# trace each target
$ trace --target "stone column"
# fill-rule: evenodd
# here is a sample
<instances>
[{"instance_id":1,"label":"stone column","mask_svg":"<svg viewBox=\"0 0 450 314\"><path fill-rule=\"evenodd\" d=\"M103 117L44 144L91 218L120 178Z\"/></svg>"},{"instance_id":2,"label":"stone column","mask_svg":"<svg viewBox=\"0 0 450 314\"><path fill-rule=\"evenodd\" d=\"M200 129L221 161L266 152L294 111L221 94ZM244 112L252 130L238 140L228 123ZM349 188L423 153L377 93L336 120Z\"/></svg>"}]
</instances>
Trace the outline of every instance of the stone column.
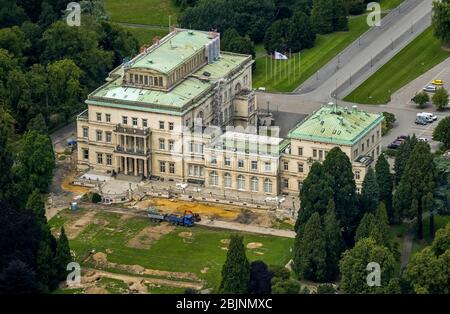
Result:
<instances>
[{"instance_id":1,"label":"stone column","mask_svg":"<svg viewBox=\"0 0 450 314\"><path fill-rule=\"evenodd\" d=\"M137 176L138 175L137 170L137 158L132 159L134 160L134 176Z\"/></svg>"},{"instance_id":2,"label":"stone column","mask_svg":"<svg viewBox=\"0 0 450 314\"><path fill-rule=\"evenodd\" d=\"M124 171L125 175L128 175L128 157L123 157L124 159Z\"/></svg>"},{"instance_id":3,"label":"stone column","mask_svg":"<svg viewBox=\"0 0 450 314\"><path fill-rule=\"evenodd\" d=\"M147 166L148 160L146 159L143 160L144 170L144 176L147 177L148 177L148 173Z\"/></svg>"}]
</instances>

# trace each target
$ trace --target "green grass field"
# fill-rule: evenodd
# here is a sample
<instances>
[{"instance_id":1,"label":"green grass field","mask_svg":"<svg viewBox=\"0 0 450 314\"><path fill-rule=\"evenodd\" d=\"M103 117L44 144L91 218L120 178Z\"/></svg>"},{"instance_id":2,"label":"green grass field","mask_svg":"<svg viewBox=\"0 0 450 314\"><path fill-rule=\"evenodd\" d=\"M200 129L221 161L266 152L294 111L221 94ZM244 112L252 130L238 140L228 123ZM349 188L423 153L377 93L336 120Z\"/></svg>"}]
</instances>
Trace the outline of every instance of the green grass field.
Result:
<instances>
[{"instance_id":1,"label":"green grass field","mask_svg":"<svg viewBox=\"0 0 450 314\"><path fill-rule=\"evenodd\" d=\"M143 24L163 26L169 26L169 16L171 16L171 24L175 25L177 21L177 17L179 13L178 9L171 0L105 0L106 9L110 15L110 19L115 22L131 23L136 24Z\"/></svg>"},{"instance_id":2,"label":"green grass field","mask_svg":"<svg viewBox=\"0 0 450 314\"><path fill-rule=\"evenodd\" d=\"M160 36L161 38L166 35L168 34L168 30L164 31L164 30L139 28L135 27L126 27L126 31L127 30L134 35L134 37L138 40L140 47L144 44L152 44L152 41L155 36Z\"/></svg>"},{"instance_id":3,"label":"green grass field","mask_svg":"<svg viewBox=\"0 0 450 314\"><path fill-rule=\"evenodd\" d=\"M351 18L349 22L349 31L345 32L340 32L324 35L318 35L315 44L313 48L301 51L301 53L294 53L289 60L273 60L271 66L269 57L261 56L256 59L256 70L253 76L253 88L264 87L269 91L274 91L287 92L292 91L316 72L369 28L366 22L366 16L358 16L360 17ZM267 61L267 76L266 73L266 59ZM288 70L289 68L291 75L289 75Z\"/></svg>"},{"instance_id":4,"label":"green grass field","mask_svg":"<svg viewBox=\"0 0 450 314\"><path fill-rule=\"evenodd\" d=\"M216 288L220 282L221 274L221 269L226 257L226 251L221 240L229 238L232 232L218 229L213 229L197 226L191 228L177 227L169 233L163 235L148 248L138 248L127 245L128 241L152 223L144 217L129 217L125 220L121 214L98 212L79 234L70 241L70 248L76 252L76 260L86 267L98 267L86 258L91 251L106 253L109 262L125 265L138 265L151 269L178 272L186 272L193 273L207 282L206 288ZM244 243L257 242L263 244L259 249L246 249L248 260L262 260L271 265L285 265L291 257L290 249L293 244L293 239L244 233L240 233L244 236ZM49 221L53 231L57 232L63 224L69 235L72 226L86 213L85 209L74 213L66 209ZM152 293L178 293L180 289L169 287L155 288ZM192 236L183 239L179 232L191 232ZM122 269L112 269L108 268L107 271L119 273L127 273ZM121 285L114 285L111 289L120 289ZM209 270L205 273L200 272L206 268Z\"/></svg>"},{"instance_id":5,"label":"green grass field","mask_svg":"<svg viewBox=\"0 0 450 314\"><path fill-rule=\"evenodd\" d=\"M389 102L392 94L399 89L443 61L450 56L450 52L442 50L440 42L433 35L432 29L430 27L402 50L393 58L362 84L345 98L346 101L367 104L383 104Z\"/></svg>"},{"instance_id":6,"label":"green grass field","mask_svg":"<svg viewBox=\"0 0 450 314\"><path fill-rule=\"evenodd\" d=\"M366 22L366 15L349 18L349 31L345 32L340 32L324 35L318 35L316 41L315 46L310 49L304 50L299 53L293 53L291 59L274 61L271 68L270 59L265 57L262 43L256 46L257 57L256 60L256 70L253 76L253 88L265 87L269 91L288 92L292 91L317 72L322 67L326 64L360 36L370 28ZM405 0L383 0L381 3L382 11L390 10L401 4ZM266 58L267 60L267 72L266 69ZM277 63L275 68L275 62Z\"/></svg>"}]
</instances>

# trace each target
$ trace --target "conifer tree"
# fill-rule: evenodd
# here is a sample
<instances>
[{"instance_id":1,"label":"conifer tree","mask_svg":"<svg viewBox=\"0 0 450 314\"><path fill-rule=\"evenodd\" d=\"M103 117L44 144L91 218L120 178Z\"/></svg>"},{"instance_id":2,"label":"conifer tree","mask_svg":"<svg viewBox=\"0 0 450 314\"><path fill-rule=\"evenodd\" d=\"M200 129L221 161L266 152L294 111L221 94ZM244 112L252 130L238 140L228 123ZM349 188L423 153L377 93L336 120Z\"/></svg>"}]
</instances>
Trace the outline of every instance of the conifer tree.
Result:
<instances>
[{"instance_id":1,"label":"conifer tree","mask_svg":"<svg viewBox=\"0 0 450 314\"><path fill-rule=\"evenodd\" d=\"M219 293L226 294L243 294L248 292L248 285L250 277L250 267L249 262L246 256L242 237L237 235L231 235L226 260L222 269L222 280L219 289Z\"/></svg>"},{"instance_id":2,"label":"conifer tree","mask_svg":"<svg viewBox=\"0 0 450 314\"><path fill-rule=\"evenodd\" d=\"M369 168L367 172L363 181L362 188L362 195L364 210L367 212L373 212L377 209L379 200L379 188L378 183L375 172L373 168Z\"/></svg>"},{"instance_id":3,"label":"conifer tree","mask_svg":"<svg viewBox=\"0 0 450 314\"><path fill-rule=\"evenodd\" d=\"M68 239L65 233L64 227L61 227L60 235L57 241L55 257L55 266L57 269L57 276L58 280L65 280L67 273L67 266L72 260Z\"/></svg>"},{"instance_id":4,"label":"conifer tree","mask_svg":"<svg viewBox=\"0 0 450 314\"><path fill-rule=\"evenodd\" d=\"M394 214L393 213L392 205L393 183L393 177L390 171L390 167L383 153L378 159L375 167L377 180L379 189L379 200L385 204L387 212L389 222L392 223Z\"/></svg>"}]
</instances>

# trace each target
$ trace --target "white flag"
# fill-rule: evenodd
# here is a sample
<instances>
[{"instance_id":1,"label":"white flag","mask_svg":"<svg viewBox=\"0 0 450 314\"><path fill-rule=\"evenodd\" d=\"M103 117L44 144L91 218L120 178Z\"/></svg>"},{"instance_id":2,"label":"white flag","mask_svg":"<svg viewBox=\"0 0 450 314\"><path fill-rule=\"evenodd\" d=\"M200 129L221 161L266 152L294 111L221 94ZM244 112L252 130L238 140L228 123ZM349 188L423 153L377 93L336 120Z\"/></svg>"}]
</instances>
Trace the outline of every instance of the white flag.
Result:
<instances>
[{"instance_id":1,"label":"white flag","mask_svg":"<svg viewBox=\"0 0 450 314\"><path fill-rule=\"evenodd\" d=\"M278 60L287 60L288 58L287 56L283 54L276 51L275 52L275 59Z\"/></svg>"}]
</instances>

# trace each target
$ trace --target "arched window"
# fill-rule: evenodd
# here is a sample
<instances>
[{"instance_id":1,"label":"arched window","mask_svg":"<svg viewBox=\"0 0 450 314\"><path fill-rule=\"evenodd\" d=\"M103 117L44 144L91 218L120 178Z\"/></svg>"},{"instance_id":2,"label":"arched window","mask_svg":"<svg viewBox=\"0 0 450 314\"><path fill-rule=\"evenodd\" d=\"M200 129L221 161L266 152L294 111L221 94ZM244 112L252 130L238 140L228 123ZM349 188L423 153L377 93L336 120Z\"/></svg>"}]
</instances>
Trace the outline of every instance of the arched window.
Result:
<instances>
[{"instance_id":1,"label":"arched window","mask_svg":"<svg viewBox=\"0 0 450 314\"><path fill-rule=\"evenodd\" d=\"M251 180L251 191L256 192L260 189L258 187L259 183L258 178L254 177L252 177Z\"/></svg>"},{"instance_id":2,"label":"arched window","mask_svg":"<svg viewBox=\"0 0 450 314\"><path fill-rule=\"evenodd\" d=\"M224 176L224 187L229 188L233 187L232 186L232 177L230 173L225 173Z\"/></svg>"},{"instance_id":3,"label":"arched window","mask_svg":"<svg viewBox=\"0 0 450 314\"><path fill-rule=\"evenodd\" d=\"M267 193L272 193L272 181L269 179L265 179L264 182L264 192Z\"/></svg>"},{"instance_id":4,"label":"arched window","mask_svg":"<svg viewBox=\"0 0 450 314\"><path fill-rule=\"evenodd\" d=\"M245 188L245 179L243 175L239 175L237 179L237 186L238 190L244 190Z\"/></svg>"},{"instance_id":5,"label":"arched window","mask_svg":"<svg viewBox=\"0 0 450 314\"><path fill-rule=\"evenodd\" d=\"M219 181L218 174L214 171L210 173L210 185L213 186L218 186Z\"/></svg>"}]
</instances>

